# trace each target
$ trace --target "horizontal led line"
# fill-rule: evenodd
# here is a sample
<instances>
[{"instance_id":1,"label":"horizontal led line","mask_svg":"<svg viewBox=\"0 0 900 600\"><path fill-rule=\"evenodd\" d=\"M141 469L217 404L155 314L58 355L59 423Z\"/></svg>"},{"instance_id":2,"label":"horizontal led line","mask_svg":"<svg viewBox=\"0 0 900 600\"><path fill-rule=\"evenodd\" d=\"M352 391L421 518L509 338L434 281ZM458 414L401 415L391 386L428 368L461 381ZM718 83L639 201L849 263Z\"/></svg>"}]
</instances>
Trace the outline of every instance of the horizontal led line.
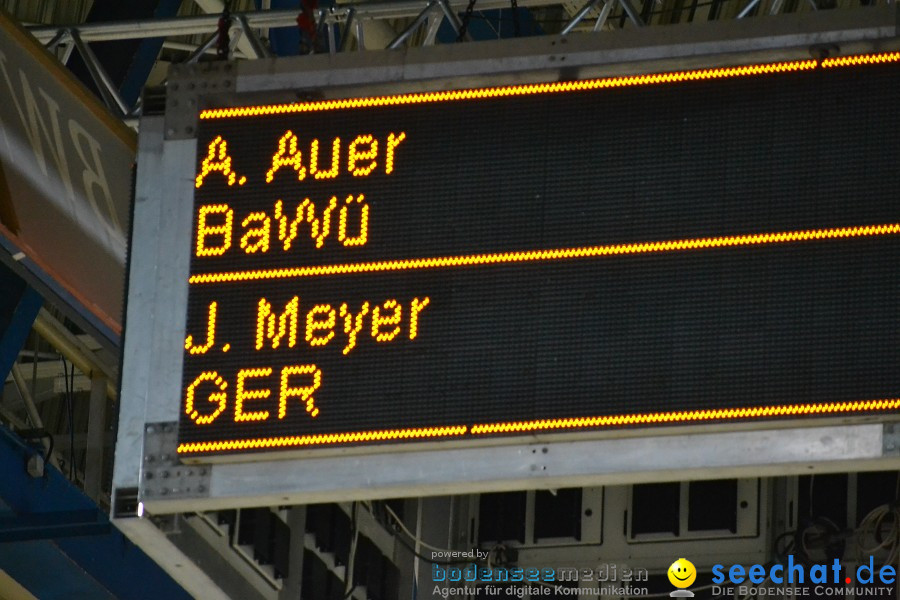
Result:
<instances>
[{"instance_id":1,"label":"horizontal led line","mask_svg":"<svg viewBox=\"0 0 900 600\"><path fill-rule=\"evenodd\" d=\"M199 118L205 120L238 117L314 112L351 108L404 105L553 93L636 86L699 80L714 79L809 70L819 67L828 68L895 62L900 61L900 52L829 58L819 61L813 59L776 63L761 64L605 78L568 82L559 82L436 92L405 94L378 97L341 99L300 103L228 108L205 109L200 112Z\"/></svg>"},{"instance_id":2,"label":"horizontal led line","mask_svg":"<svg viewBox=\"0 0 900 600\"><path fill-rule=\"evenodd\" d=\"M882 64L892 62L900 62L900 52L893 52L889 53L868 55L860 55L841 57L827 58L822 61L821 66L826 68L861 65L866 64Z\"/></svg>"},{"instance_id":3,"label":"horizontal led line","mask_svg":"<svg viewBox=\"0 0 900 600\"><path fill-rule=\"evenodd\" d=\"M338 109L406 105L502 97L519 96L635 86L755 75L810 70L818 66L818 60L809 59L797 61L650 74L575 81L558 82L435 92L405 94L376 97L340 99L312 102L244 107L205 109L200 112L199 119L206 120L237 117L329 111Z\"/></svg>"},{"instance_id":4,"label":"horizontal led line","mask_svg":"<svg viewBox=\"0 0 900 600\"><path fill-rule=\"evenodd\" d=\"M468 431L473 435L481 435L501 433L520 433L624 425L656 424L731 419L755 418L895 410L900 408L900 399L894 399L842 402L808 405L795 405L646 413L591 417L537 420L531 421L479 424L473 425L470 430L466 425L412 429L404 429L253 439L246 439L183 443L178 446L177 453L198 453L253 449L281 448L375 441L436 438L465 435Z\"/></svg>"},{"instance_id":5,"label":"horizontal led line","mask_svg":"<svg viewBox=\"0 0 900 600\"><path fill-rule=\"evenodd\" d=\"M212 452L230 450L277 448L312 446L327 444L392 440L433 438L464 435L469 429L466 425L454 426L384 430L297 436L287 436L274 438L229 440L210 442L194 442L180 444L177 449L178 453Z\"/></svg>"},{"instance_id":6,"label":"horizontal led line","mask_svg":"<svg viewBox=\"0 0 900 600\"><path fill-rule=\"evenodd\" d=\"M807 415L885 410L900 408L900 399L875 400L831 403L811 405L794 405L684 411L574 418L537 420L517 422L478 424L472 426L471 431L472 435L519 432L530 432L605 426L686 422L725 419L756 418L777 416Z\"/></svg>"},{"instance_id":7,"label":"horizontal led line","mask_svg":"<svg viewBox=\"0 0 900 600\"><path fill-rule=\"evenodd\" d=\"M784 243L801 241L865 237L900 233L900 223L867 226L795 231L679 240L540 250L398 260L261 270L198 274L190 276L189 284L219 283L252 280L277 279L344 274L440 268L559 260L594 257L652 253Z\"/></svg>"}]
</instances>

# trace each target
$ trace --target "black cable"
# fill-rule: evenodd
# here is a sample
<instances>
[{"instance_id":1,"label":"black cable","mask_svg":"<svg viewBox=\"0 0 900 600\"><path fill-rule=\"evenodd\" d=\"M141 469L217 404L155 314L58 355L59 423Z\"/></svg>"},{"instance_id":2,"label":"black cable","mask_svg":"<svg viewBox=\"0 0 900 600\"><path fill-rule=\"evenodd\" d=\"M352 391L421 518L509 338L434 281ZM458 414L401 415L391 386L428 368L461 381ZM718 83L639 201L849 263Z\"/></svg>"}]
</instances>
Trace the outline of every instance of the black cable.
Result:
<instances>
[{"instance_id":1,"label":"black cable","mask_svg":"<svg viewBox=\"0 0 900 600\"><path fill-rule=\"evenodd\" d=\"M821 551L828 560L838 557L843 556L846 543L845 534L835 523L826 517L810 517L802 521L794 537L794 551L806 565L818 563L818 559L811 554L807 541L817 542Z\"/></svg>"},{"instance_id":2,"label":"black cable","mask_svg":"<svg viewBox=\"0 0 900 600\"><path fill-rule=\"evenodd\" d=\"M230 38L230 29L232 24L232 20L230 12L231 0L225 0L223 10L217 24L217 57L222 60L226 60L229 58L231 41Z\"/></svg>"},{"instance_id":3,"label":"black cable","mask_svg":"<svg viewBox=\"0 0 900 600\"><path fill-rule=\"evenodd\" d=\"M68 458L69 464L69 479L74 481L74 413L72 405L72 396L70 392L70 383L68 366L64 357L60 356L64 372L65 398L67 419L68 423L68 428L70 440L70 453ZM71 371L74 376L74 363ZM74 386L74 378L71 385Z\"/></svg>"},{"instance_id":4,"label":"black cable","mask_svg":"<svg viewBox=\"0 0 900 600\"><path fill-rule=\"evenodd\" d=\"M791 530L784 532L775 538L773 542L773 549L775 556L779 558L779 562L786 560L787 556L793 551L795 545L796 531ZM785 540L789 541L783 548L779 548L780 544Z\"/></svg>"},{"instance_id":5,"label":"black cable","mask_svg":"<svg viewBox=\"0 0 900 600\"><path fill-rule=\"evenodd\" d=\"M457 560L441 561L431 559L423 555L416 551L414 546L413 546L399 535L395 535L396 540L400 542L408 550L415 556L431 564L440 565L446 565L469 564L474 563L478 564L476 560L461 559Z\"/></svg>"},{"instance_id":6,"label":"black cable","mask_svg":"<svg viewBox=\"0 0 900 600\"><path fill-rule=\"evenodd\" d=\"M74 430L75 424L75 366L73 362L69 373L70 379L69 391L70 397L69 407L70 415L70 425L69 429L70 439L70 444L72 480L74 480L77 474L77 470L75 454L75 443L74 438L75 434Z\"/></svg>"},{"instance_id":7,"label":"black cable","mask_svg":"<svg viewBox=\"0 0 900 600\"><path fill-rule=\"evenodd\" d=\"M459 42L463 41L466 35L467 29L477 0L469 0L467 7L462 20L456 41Z\"/></svg>"},{"instance_id":8,"label":"black cable","mask_svg":"<svg viewBox=\"0 0 900 600\"><path fill-rule=\"evenodd\" d=\"M352 569L355 569L355 556L357 548L357 543L355 543L354 536L358 535L357 528L357 502L353 501L351 508L351 526L350 530L351 538L351 549L347 562L347 566L343 583L346 590L349 584L350 588L342 600L348 600L352 595L357 585L353 584L353 576Z\"/></svg>"},{"instance_id":9,"label":"black cable","mask_svg":"<svg viewBox=\"0 0 900 600\"><path fill-rule=\"evenodd\" d=\"M54 450L55 441L53 435L48 432L46 436L49 441L48 447L46 451L45 462L49 464L51 458Z\"/></svg>"}]
</instances>

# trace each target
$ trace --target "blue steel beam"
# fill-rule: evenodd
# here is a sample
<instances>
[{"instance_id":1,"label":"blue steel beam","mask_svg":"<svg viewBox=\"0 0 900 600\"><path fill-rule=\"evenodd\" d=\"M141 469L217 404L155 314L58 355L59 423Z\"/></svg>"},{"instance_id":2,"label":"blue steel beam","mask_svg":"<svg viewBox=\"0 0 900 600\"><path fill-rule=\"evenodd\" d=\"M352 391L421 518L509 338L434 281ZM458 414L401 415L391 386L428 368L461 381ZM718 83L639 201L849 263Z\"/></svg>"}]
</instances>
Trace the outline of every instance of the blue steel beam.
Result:
<instances>
[{"instance_id":1,"label":"blue steel beam","mask_svg":"<svg viewBox=\"0 0 900 600\"><path fill-rule=\"evenodd\" d=\"M110 531L111 525L107 519L99 518L99 513L95 511L76 510L74 511L60 511L20 515L8 513L0 513L0 539L5 543L16 541L30 541L42 539L59 539L69 537L79 537L91 535L105 534Z\"/></svg>"},{"instance_id":2,"label":"blue steel beam","mask_svg":"<svg viewBox=\"0 0 900 600\"><path fill-rule=\"evenodd\" d=\"M510 8L479 11L477 1L472 16L469 21L467 31L472 40L479 41L543 35L544 31L540 24L535 20L531 10L524 8L518 8L514 11ZM457 39L457 34L445 19L439 28L437 38L442 43L455 43ZM464 13L459 13L460 20L464 18ZM516 24L518 21L518 33Z\"/></svg>"},{"instance_id":3,"label":"blue steel beam","mask_svg":"<svg viewBox=\"0 0 900 600\"><path fill-rule=\"evenodd\" d=\"M124 40L92 43L91 47L101 64L117 87L124 102L130 107L134 107L158 57L163 43L163 38L149 38L141 40ZM87 23L128 20L168 18L176 16L181 0L132 0L125 2L118 0L94 0L87 18ZM91 90L97 93L97 88L82 58L73 54L68 66Z\"/></svg>"},{"instance_id":4,"label":"blue steel beam","mask_svg":"<svg viewBox=\"0 0 900 600\"><path fill-rule=\"evenodd\" d=\"M475 12L470 20L467 31L473 40L484 40L541 35L545 32L535 18L528 8L506 9L494 9L487 11L478 11L476 2ZM269 30L269 43L273 54L277 56L291 56L299 54L302 44L300 27L295 26L274 28ZM297 10L299 14L302 10L302 0L270 0L271 10ZM438 40L442 43L456 43L457 34L445 20L438 31ZM332 6L334 0L307 0L320 8ZM336 33L338 46L340 46L340 29ZM261 9L260 0L256 0L256 8ZM319 35L325 35L320 30Z\"/></svg>"},{"instance_id":5,"label":"blue steel beam","mask_svg":"<svg viewBox=\"0 0 900 600\"><path fill-rule=\"evenodd\" d=\"M15 363L19 353L26 341L35 319L43 303L43 298L20 278L0 264L0 382L4 381Z\"/></svg>"},{"instance_id":6,"label":"blue steel beam","mask_svg":"<svg viewBox=\"0 0 900 600\"><path fill-rule=\"evenodd\" d=\"M33 541L0 544L0 558L3 570L39 600L116 600L113 595L64 554L54 551L52 542L44 541Z\"/></svg>"},{"instance_id":7,"label":"blue steel beam","mask_svg":"<svg viewBox=\"0 0 900 600\"><path fill-rule=\"evenodd\" d=\"M279 56L293 56L299 54L301 41L300 30L296 25L291 27L274 28L269 30L269 35L270 47L274 55ZM276 10L296 9L298 13L302 10L301 5L301 0L271 0L271 9ZM257 9L260 9L260 2L257 0Z\"/></svg>"},{"instance_id":8,"label":"blue steel beam","mask_svg":"<svg viewBox=\"0 0 900 600\"><path fill-rule=\"evenodd\" d=\"M39 452L4 427L0 427L0 567L34 595L42 600L63 599L83 599L186 600L191 597L139 548L111 525L105 512L53 468L47 465L43 476L31 477L26 470L27 460ZM54 527L61 527L57 532L50 531Z\"/></svg>"}]
</instances>

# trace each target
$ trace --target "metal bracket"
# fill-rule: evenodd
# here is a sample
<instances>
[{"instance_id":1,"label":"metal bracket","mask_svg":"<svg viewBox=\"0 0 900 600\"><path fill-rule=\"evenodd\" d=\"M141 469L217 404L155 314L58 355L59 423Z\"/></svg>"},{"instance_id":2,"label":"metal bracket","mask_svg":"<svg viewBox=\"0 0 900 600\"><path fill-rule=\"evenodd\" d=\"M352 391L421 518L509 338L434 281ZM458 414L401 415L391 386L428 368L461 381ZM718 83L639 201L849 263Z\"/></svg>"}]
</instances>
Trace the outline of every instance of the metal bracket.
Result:
<instances>
[{"instance_id":1,"label":"metal bracket","mask_svg":"<svg viewBox=\"0 0 900 600\"><path fill-rule=\"evenodd\" d=\"M234 63L228 62L209 62L173 65L169 71L169 82L166 89L165 140L190 139L196 137L196 129L200 107L199 96L221 93L231 93L235 90L236 67Z\"/></svg>"},{"instance_id":2,"label":"metal bracket","mask_svg":"<svg viewBox=\"0 0 900 600\"><path fill-rule=\"evenodd\" d=\"M208 466L193 466L182 464L177 455L177 423L150 423L145 426L144 439L144 455L139 495L142 501L148 498L167 498L174 499L197 498L208 498L212 468Z\"/></svg>"},{"instance_id":3,"label":"metal bracket","mask_svg":"<svg viewBox=\"0 0 900 600\"><path fill-rule=\"evenodd\" d=\"M883 456L900 456L900 423L887 423L883 425L882 444Z\"/></svg>"}]
</instances>

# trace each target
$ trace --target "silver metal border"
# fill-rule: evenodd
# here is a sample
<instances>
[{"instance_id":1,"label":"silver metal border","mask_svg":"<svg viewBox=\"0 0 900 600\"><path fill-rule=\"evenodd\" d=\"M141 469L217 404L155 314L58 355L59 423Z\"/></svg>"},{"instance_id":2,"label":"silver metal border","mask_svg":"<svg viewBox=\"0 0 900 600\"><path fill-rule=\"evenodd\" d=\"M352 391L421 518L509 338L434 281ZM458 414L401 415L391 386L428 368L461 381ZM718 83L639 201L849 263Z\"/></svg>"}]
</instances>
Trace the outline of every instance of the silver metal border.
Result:
<instances>
[{"instance_id":1,"label":"silver metal border","mask_svg":"<svg viewBox=\"0 0 900 600\"><path fill-rule=\"evenodd\" d=\"M161 495L158 480L148 496L147 461L166 453L157 439L146 445L147 425L178 422L188 268L194 173L186 170L196 159L195 127L198 107L315 97L334 97L549 80L805 57L818 52L833 52L836 43L846 52L881 51L898 47L896 6L861 9L857 12L821 13L723 23L707 28L699 24L623 32L620 37L580 35L378 52L253 61L237 64L202 64L172 68L167 116L142 119L118 443L114 479L114 490L138 489L138 499L150 513L163 513L283 504L572 486L586 486L725 477L750 477L818 472L898 468L900 461L892 435L878 417L821 419L812 421L698 426L555 436L543 435L435 445L381 446L361 450L293 453L241 456L234 462L212 462L201 492L174 479L169 493Z\"/></svg>"}]
</instances>

